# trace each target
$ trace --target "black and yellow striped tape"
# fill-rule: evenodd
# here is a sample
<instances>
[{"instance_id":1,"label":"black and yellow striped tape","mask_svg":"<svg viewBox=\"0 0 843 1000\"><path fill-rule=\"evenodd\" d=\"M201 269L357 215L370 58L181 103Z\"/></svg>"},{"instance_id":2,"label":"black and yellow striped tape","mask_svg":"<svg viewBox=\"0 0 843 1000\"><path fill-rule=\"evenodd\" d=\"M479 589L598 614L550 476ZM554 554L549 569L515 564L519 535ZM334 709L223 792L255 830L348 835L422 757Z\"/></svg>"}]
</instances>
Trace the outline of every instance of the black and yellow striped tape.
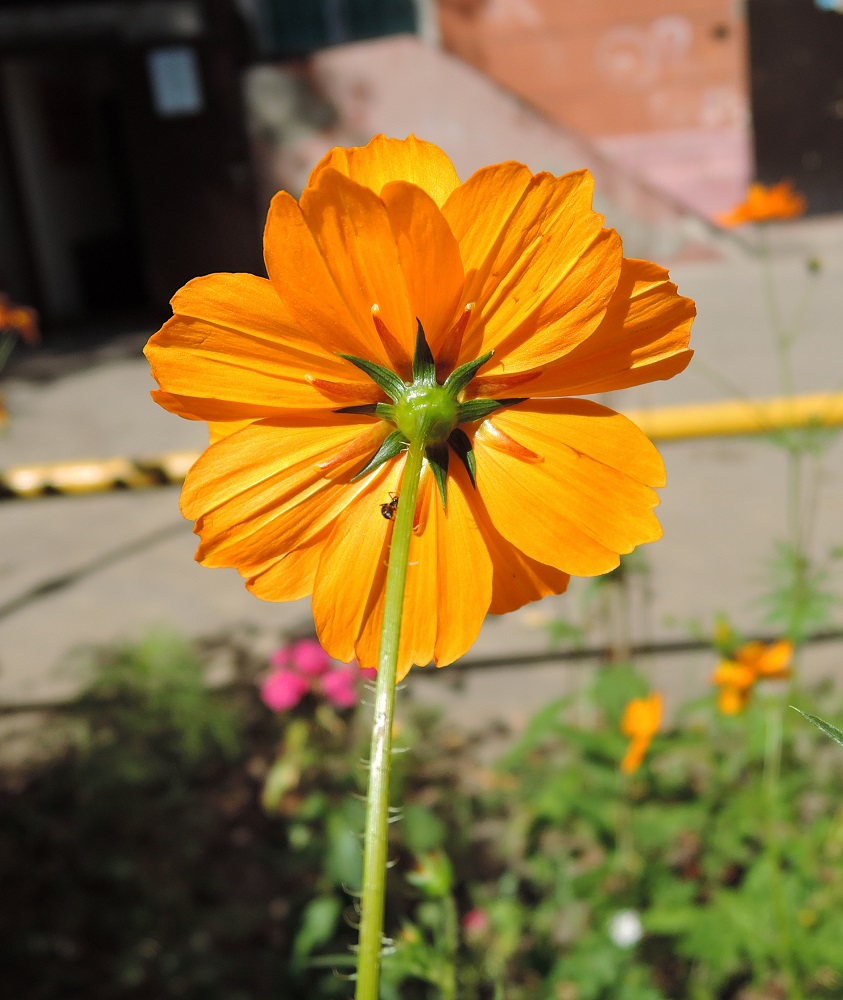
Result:
<instances>
[{"instance_id":1,"label":"black and yellow striped tape","mask_svg":"<svg viewBox=\"0 0 843 1000\"><path fill-rule=\"evenodd\" d=\"M75 495L126 489L134 490L163 485L180 483L200 453L193 451L171 453L154 458L134 460L120 457L103 460L84 460L36 465L22 465L9 468L0 473L0 499L28 499L54 495Z\"/></svg>"}]
</instances>

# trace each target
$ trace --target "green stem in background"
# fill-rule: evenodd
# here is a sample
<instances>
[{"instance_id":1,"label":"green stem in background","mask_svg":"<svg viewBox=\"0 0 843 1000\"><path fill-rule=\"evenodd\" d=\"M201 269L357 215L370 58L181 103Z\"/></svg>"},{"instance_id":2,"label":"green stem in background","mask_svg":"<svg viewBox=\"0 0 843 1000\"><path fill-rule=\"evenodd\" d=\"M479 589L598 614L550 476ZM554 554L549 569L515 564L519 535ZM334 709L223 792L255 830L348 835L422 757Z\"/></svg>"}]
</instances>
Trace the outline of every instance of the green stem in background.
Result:
<instances>
[{"instance_id":1,"label":"green stem in background","mask_svg":"<svg viewBox=\"0 0 843 1000\"><path fill-rule=\"evenodd\" d=\"M0 328L0 372L5 365L15 346L16 337Z\"/></svg>"},{"instance_id":2,"label":"green stem in background","mask_svg":"<svg viewBox=\"0 0 843 1000\"><path fill-rule=\"evenodd\" d=\"M441 1000L457 1000L457 978L456 973L459 942L459 921L457 908L452 891L449 891L443 902L445 922L444 935L446 950L446 964L440 989L442 995Z\"/></svg>"},{"instance_id":3,"label":"green stem in background","mask_svg":"<svg viewBox=\"0 0 843 1000\"><path fill-rule=\"evenodd\" d=\"M788 997L792 1000L804 1000L791 933L791 917L786 899L782 877L782 851L779 816L779 785L783 740L783 704L777 701L767 707L765 750L763 773L766 813L766 851L771 880L772 899L782 963L788 978Z\"/></svg>"},{"instance_id":4,"label":"green stem in background","mask_svg":"<svg viewBox=\"0 0 843 1000\"><path fill-rule=\"evenodd\" d=\"M405 465L399 501L393 527L385 589L385 601L369 763L369 774L365 826L363 880L355 1000L378 1000L380 974L386 874L388 856L389 784L391 766L396 680L402 615L410 546L420 477L425 451L424 436L411 441Z\"/></svg>"}]
</instances>

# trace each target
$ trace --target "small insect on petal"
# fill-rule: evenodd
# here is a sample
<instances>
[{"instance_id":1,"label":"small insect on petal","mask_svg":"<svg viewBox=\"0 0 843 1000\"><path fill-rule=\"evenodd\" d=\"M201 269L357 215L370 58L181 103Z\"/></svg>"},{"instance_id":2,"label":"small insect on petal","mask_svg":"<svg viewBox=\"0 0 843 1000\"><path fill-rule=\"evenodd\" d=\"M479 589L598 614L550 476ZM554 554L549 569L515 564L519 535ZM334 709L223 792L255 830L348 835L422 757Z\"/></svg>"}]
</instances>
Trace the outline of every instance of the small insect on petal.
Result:
<instances>
[{"instance_id":1,"label":"small insect on petal","mask_svg":"<svg viewBox=\"0 0 843 1000\"><path fill-rule=\"evenodd\" d=\"M390 492L390 501L380 505L380 510L383 517L388 520L393 520L396 514L399 500L399 495Z\"/></svg>"}]
</instances>

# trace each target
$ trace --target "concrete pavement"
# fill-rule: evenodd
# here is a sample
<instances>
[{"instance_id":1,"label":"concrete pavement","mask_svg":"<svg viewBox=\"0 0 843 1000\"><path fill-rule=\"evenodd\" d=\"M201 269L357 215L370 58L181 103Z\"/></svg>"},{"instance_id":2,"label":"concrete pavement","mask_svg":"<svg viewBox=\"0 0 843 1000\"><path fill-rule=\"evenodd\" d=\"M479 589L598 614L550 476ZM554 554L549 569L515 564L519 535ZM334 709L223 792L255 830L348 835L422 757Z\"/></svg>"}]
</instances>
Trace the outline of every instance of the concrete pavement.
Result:
<instances>
[{"instance_id":1,"label":"concrete pavement","mask_svg":"<svg viewBox=\"0 0 843 1000\"><path fill-rule=\"evenodd\" d=\"M241 627L252 629L255 647L269 651L285 636L311 629L308 602L268 605L248 595L235 571L203 569L193 562L194 537L179 513L176 486L152 490L5 502L0 505L3 544L0 559L0 603L8 611L0 620L0 704L58 700L78 689L80 674L67 655L83 645L142 635L149 627L166 626L193 637ZM725 611L748 632L759 629L760 616L753 602L763 585L763 564L785 532L785 461L779 450L756 438L672 442L661 447L670 476L660 511L664 540L642 549L651 568L646 584L633 593L634 641L687 638L690 621L709 627L716 612ZM118 455L141 456L205 446L205 426L168 415L149 400L151 380L139 349L148 332L140 329L85 367L49 381L29 381L24 365L3 384L13 421L0 442L0 466ZM716 239L708 259L677 261L670 270L682 293L696 298L699 314L692 339L698 355L687 372L673 380L617 394L608 402L620 410L725 398L724 379L748 396L776 395L780 390L759 263L739 242ZM775 283L786 313L797 307L807 281L812 287L794 354L797 391L839 390L843 385L843 216L779 226L773 233ZM475 722L491 715L521 716L572 687L582 671L552 663L508 670L416 672L411 688ZM547 652L547 638L539 622L558 615L577 620L585 588L581 582L569 594L487 622L468 659ZM811 473L816 482L812 549L819 555L843 544L843 445L838 438ZM705 687L712 663L708 654L651 656L644 666L674 702ZM809 651L805 665L810 672L843 676L843 643L828 643ZM805 261L812 256L822 261L818 274L809 275Z\"/></svg>"}]
</instances>

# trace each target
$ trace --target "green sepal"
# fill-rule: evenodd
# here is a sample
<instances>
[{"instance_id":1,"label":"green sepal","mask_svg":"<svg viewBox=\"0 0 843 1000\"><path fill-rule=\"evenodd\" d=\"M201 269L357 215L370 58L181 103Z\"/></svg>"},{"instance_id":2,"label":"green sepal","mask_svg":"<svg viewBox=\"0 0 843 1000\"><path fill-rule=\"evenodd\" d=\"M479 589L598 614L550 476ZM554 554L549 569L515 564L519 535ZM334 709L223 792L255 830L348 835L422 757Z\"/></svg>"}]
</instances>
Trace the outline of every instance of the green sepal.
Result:
<instances>
[{"instance_id":1,"label":"green sepal","mask_svg":"<svg viewBox=\"0 0 843 1000\"><path fill-rule=\"evenodd\" d=\"M467 472L472 485L476 490L476 459L472 442L462 429L456 428L451 434L448 439L448 443L464 466Z\"/></svg>"},{"instance_id":2,"label":"green sepal","mask_svg":"<svg viewBox=\"0 0 843 1000\"><path fill-rule=\"evenodd\" d=\"M457 368L449 375L444 383L444 388L448 389L456 397L471 381L479 369L481 367L490 360L495 351L490 351L473 361L465 363Z\"/></svg>"},{"instance_id":3,"label":"green sepal","mask_svg":"<svg viewBox=\"0 0 843 1000\"><path fill-rule=\"evenodd\" d=\"M458 420L460 424L473 422L483 419L497 410L523 402L529 397L520 397L498 400L480 398L471 400L459 405Z\"/></svg>"},{"instance_id":4,"label":"green sepal","mask_svg":"<svg viewBox=\"0 0 843 1000\"><path fill-rule=\"evenodd\" d=\"M378 364L349 354L339 353L339 356L349 361L361 370L396 403L406 390L406 385L396 373Z\"/></svg>"},{"instance_id":5,"label":"green sepal","mask_svg":"<svg viewBox=\"0 0 843 1000\"><path fill-rule=\"evenodd\" d=\"M377 403L354 405L335 409L334 412L340 414L352 414L378 416L394 423L395 409L393 405L379 402Z\"/></svg>"},{"instance_id":6,"label":"green sepal","mask_svg":"<svg viewBox=\"0 0 843 1000\"><path fill-rule=\"evenodd\" d=\"M442 442L427 446L425 454L435 478L444 510L447 510L447 477L449 462L449 451L446 443Z\"/></svg>"},{"instance_id":7,"label":"green sepal","mask_svg":"<svg viewBox=\"0 0 843 1000\"><path fill-rule=\"evenodd\" d=\"M432 385L436 383L436 368L434 359L425 335L421 321L417 318L417 335L412 366L413 382Z\"/></svg>"},{"instance_id":8,"label":"green sepal","mask_svg":"<svg viewBox=\"0 0 843 1000\"><path fill-rule=\"evenodd\" d=\"M383 442L378 450L365 466L351 478L352 483L377 468L388 460L397 456L409 446L397 429L391 433Z\"/></svg>"}]
</instances>

